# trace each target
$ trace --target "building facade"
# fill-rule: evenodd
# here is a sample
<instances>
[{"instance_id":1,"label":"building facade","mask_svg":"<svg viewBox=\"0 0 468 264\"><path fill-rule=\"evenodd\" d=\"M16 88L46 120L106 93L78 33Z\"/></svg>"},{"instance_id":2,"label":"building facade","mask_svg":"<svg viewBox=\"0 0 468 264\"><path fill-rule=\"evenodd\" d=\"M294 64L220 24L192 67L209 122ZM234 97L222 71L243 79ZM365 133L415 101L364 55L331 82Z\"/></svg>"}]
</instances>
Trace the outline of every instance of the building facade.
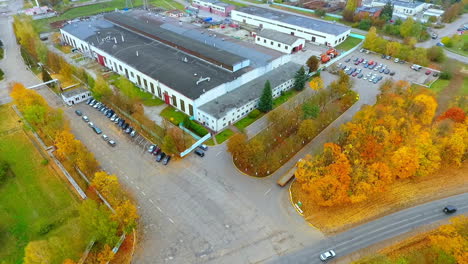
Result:
<instances>
[{"instance_id":1,"label":"building facade","mask_svg":"<svg viewBox=\"0 0 468 264\"><path fill-rule=\"evenodd\" d=\"M335 46L343 42L349 35L351 31L350 27L340 25L319 20L276 11L257 7L251 6L231 11L231 17L233 21L257 27L260 29L269 29L286 34L292 35L315 43L330 46Z\"/></svg>"},{"instance_id":2,"label":"building facade","mask_svg":"<svg viewBox=\"0 0 468 264\"><path fill-rule=\"evenodd\" d=\"M290 54L302 50L305 46L305 40L301 38L267 29L265 29L253 34L256 44L272 49L276 50L283 53Z\"/></svg>"},{"instance_id":3,"label":"building facade","mask_svg":"<svg viewBox=\"0 0 468 264\"><path fill-rule=\"evenodd\" d=\"M89 98L91 97L91 93L89 90L82 88L77 88L73 89L67 90L61 93L62 100L68 105L71 106L78 103L85 101Z\"/></svg>"},{"instance_id":4,"label":"building facade","mask_svg":"<svg viewBox=\"0 0 468 264\"><path fill-rule=\"evenodd\" d=\"M235 9L235 6L220 1L214 0L192 0L192 6L193 6L199 9L221 16L226 17L230 15L231 11Z\"/></svg>"}]
</instances>

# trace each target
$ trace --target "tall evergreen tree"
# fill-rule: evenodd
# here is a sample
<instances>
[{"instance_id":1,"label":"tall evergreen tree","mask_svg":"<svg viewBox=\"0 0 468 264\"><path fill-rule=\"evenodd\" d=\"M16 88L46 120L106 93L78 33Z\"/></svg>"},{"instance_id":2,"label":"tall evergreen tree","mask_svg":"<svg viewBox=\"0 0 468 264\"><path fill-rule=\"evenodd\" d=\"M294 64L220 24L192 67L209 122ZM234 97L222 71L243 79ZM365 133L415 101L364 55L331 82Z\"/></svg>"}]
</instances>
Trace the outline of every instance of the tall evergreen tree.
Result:
<instances>
[{"instance_id":1,"label":"tall evergreen tree","mask_svg":"<svg viewBox=\"0 0 468 264\"><path fill-rule=\"evenodd\" d=\"M271 86L269 81L267 80L265 83L265 84L262 95L260 98L259 104L258 107L259 110L265 113L268 112L273 109L273 99Z\"/></svg>"},{"instance_id":2,"label":"tall evergreen tree","mask_svg":"<svg viewBox=\"0 0 468 264\"><path fill-rule=\"evenodd\" d=\"M391 4L389 0L384 6L381 12L380 17L385 20L387 21L391 19L393 15L393 10L394 8L392 4Z\"/></svg>"},{"instance_id":3,"label":"tall evergreen tree","mask_svg":"<svg viewBox=\"0 0 468 264\"><path fill-rule=\"evenodd\" d=\"M307 80L307 76L303 67L301 67L296 73L294 77L294 85L293 85L295 90L300 91L304 89L305 84Z\"/></svg>"},{"instance_id":4,"label":"tall evergreen tree","mask_svg":"<svg viewBox=\"0 0 468 264\"><path fill-rule=\"evenodd\" d=\"M52 80L52 78L48 72L43 66L42 68L42 78L43 82L47 82ZM53 87L53 85L55 84L51 83L46 85L50 86L48 87Z\"/></svg>"}]
</instances>

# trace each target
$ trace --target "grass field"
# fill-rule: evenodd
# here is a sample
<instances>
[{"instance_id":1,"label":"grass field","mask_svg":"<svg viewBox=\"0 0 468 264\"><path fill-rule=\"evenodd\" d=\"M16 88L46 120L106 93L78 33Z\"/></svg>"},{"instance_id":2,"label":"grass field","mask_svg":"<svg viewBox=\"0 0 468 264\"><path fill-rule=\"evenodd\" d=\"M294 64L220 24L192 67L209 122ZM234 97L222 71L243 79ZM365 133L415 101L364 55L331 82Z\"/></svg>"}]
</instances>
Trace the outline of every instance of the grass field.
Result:
<instances>
[{"instance_id":1,"label":"grass field","mask_svg":"<svg viewBox=\"0 0 468 264\"><path fill-rule=\"evenodd\" d=\"M234 126L238 128L239 130L243 130L244 129L251 124L263 116L264 115L263 113L255 117L251 117L253 116L248 115L235 123Z\"/></svg>"},{"instance_id":2,"label":"grass field","mask_svg":"<svg viewBox=\"0 0 468 264\"><path fill-rule=\"evenodd\" d=\"M430 90L437 94L448 86L450 82L450 80L444 80L439 78L438 80L433 83L430 87Z\"/></svg>"},{"instance_id":3,"label":"grass field","mask_svg":"<svg viewBox=\"0 0 468 264\"><path fill-rule=\"evenodd\" d=\"M225 130L215 136L218 144L221 144L228 139L233 135L235 134L232 130L228 129L225 129Z\"/></svg>"},{"instance_id":4,"label":"grass field","mask_svg":"<svg viewBox=\"0 0 468 264\"><path fill-rule=\"evenodd\" d=\"M343 43L339 44L336 48L339 50L345 50L345 51L349 50L359 44L362 40L357 38L352 37L348 37Z\"/></svg>"},{"instance_id":5,"label":"grass field","mask_svg":"<svg viewBox=\"0 0 468 264\"><path fill-rule=\"evenodd\" d=\"M0 185L0 245L0 260L5 261L0 263L22 263L25 247L30 241L41 240L46 240L55 245L59 245L63 251L53 253L54 259L53 263L62 263L65 258L71 258L77 260L81 255L88 241L82 238L77 208L78 201L73 193L57 174L49 166L40 164L44 159L36 149L21 128L17 118L9 106L0 106L0 133L7 133L0 137L0 159L6 160L12 166L10 176L4 184Z\"/></svg>"},{"instance_id":6,"label":"grass field","mask_svg":"<svg viewBox=\"0 0 468 264\"><path fill-rule=\"evenodd\" d=\"M101 3L73 8L69 9L59 16L35 21L35 25L36 29L40 32L46 32L51 30L49 23L63 20L67 20L79 17L86 16L94 15L99 13L108 12L112 11L116 9L122 9L126 7L126 0L114 0L110 2ZM175 9L184 10L184 6L181 4L172 0L149 0L150 4L154 6L161 7L168 10ZM132 6L137 7L142 5L142 0L134 0Z\"/></svg>"},{"instance_id":7,"label":"grass field","mask_svg":"<svg viewBox=\"0 0 468 264\"><path fill-rule=\"evenodd\" d=\"M283 93L283 94L278 97L274 99L273 100L273 109L281 105L287 101L291 98L298 94L299 93L295 90L290 90Z\"/></svg>"},{"instance_id":8,"label":"grass field","mask_svg":"<svg viewBox=\"0 0 468 264\"><path fill-rule=\"evenodd\" d=\"M459 54L463 56L468 56L468 51L464 51L463 48L465 42L468 42L468 36L466 33L459 38L459 41L453 43L453 47L447 48L449 47L444 47L447 49L455 53Z\"/></svg>"},{"instance_id":9,"label":"grass field","mask_svg":"<svg viewBox=\"0 0 468 264\"><path fill-rule=\"evenodd\" d=\"M160 115L175 125L179 126L179 123L183 122L187 115L183 113L175 108L171 106L167 106L166 108L161 111Z\"/></svg>"}]
</instances>

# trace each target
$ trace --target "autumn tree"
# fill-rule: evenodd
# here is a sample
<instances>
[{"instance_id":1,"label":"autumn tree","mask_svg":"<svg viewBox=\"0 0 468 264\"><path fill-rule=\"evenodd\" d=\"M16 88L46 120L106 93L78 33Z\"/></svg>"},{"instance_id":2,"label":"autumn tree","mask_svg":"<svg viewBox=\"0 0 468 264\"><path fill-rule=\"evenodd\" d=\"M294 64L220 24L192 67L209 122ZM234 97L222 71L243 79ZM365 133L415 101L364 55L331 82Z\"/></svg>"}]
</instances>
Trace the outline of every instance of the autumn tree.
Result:
<instances>
[{"instance_id":1,"label":"autumn tree","mask_svg":"<svg viewBox=\"0 0 468 264\"><path fill-rule=\"evenodd\" d=\"M177 150L176 142L175 142L173 137L169 134L166 134L163 139L162 146L161 146L165 153L170 154L176 154L178 153Z\"/></svg>"},{"instance_id":2,"label":"autumn tree","mask_svg":"<svg viewBox=\"0 0 468 264\"><path fill-rule=\"evenodd\" d=\"M449 119L453 120L453 121L458 123L462 123L465 121L466 117L466 113L461 108L457 107L453 107L449 109L437 118L440 122L440 120Z\"/></svg>"},{"instance_id":3,"label":"autumn tree","mask_svg":"<svg viewBox=\"0 0 468 264\"><path fill-rule=\"evenodd\" d=\"M445 57L445 54L443 48L438 46L434 46L428 49L427 50L427 58L431 61L436 62L440 62L444 61Z\"/></svg>"},{"instance_id":4,"label":"autumn tree","mask_svg":"<svg viewBox=\"0 0 468 264\"><path fill-rule=\"evenodd\" d=\"M95 82L94 86L91 90L93 94L93 97L97 100L102 100L103 98L107 99L112 95L112 91L108 84L107 83L102 77L98 77Z\"/></svg>"},{"instance_id":5,"label":"autumn tree","mask_svg":"<svg viewBox=\"0 0 468 264\"><path fill-rule=\"evenodd\" d=\"M78 145L80 145L79 141L75 139L74 135L68 130L64 130L57 134L56 138L55 139L55 146L57 147L56 154L59 159L63 161L67 159L68 159L73 162L75 161L78 154Z\"/></svg>"},{"instance_id":6,"label":"autumn tree","mask_svg":"<svg viewBox=\"0 0 468 264\"><path fill-rule=\"evenodd\" d=\"M259 100L258 109L261 111L265 113L271 111L273 108L273 99L271 86L269 81L267 80L265 83L263 91L261 96Z\"/></svg>"},{"instance_id":7,"label":"autumn tree","mask_svg":"<svg viewBox=\"0 0 468 264\"><path fill-rule=\"evenodd\" d=\"M108 200L110 204L115 206L119 204L123 199L123 194L118 178L114 175L110 175L103 171L99 171L101 172L96 172L94 177L90 185L97 190Z\"/></svg>"},{"instance_id":8,"label":"autumn tree","mask_svg":"<svg viewBox=\"0 0 468 264\"><path fill-rule=\"evenodd\" d=\"M95 239L98 243L114 245L118 240L119 238L117 234L118 223L112 220L111 216L111 212L103 205L98 205L94 200L88 199L81 203L79 208L80 218L83 230L89 235L89 239Z\"/></svg>"},{"instance_id":9,"label":"autumn tree","mask_svg":"<svg viewBox=\"0 0 468 264\"><path fill-rule=\"evenodd\" d=\"M70 259L65 259L63 263L64 264L77 264L74 260Z\"/></svg>"},{"instance_id":10,"label":"autumn tree","mask_svg":"<svg viewBox=\"0 0 468 264\"><path fill-rule=\"evenodd\" d=\"M24 264L46 264L51 263L53 256L51 252L51 250L47 241L45 240L41 240L37 241L33 241L29 242L25 249Z\"/></svg>"},{"instance_id":11,"label":"autumn tree","mask_svg":"<svg viewBox=\"0 0 468 264\"><path fill-rule=\"evenodd\" d=\"M70 64L63 58L61 58L60 61L60 73L64 79L65 78L67 80L72 80L72 69Z\"/></svg>"},{"instance_id":12,"label":"autumn tree","mask_svg":"<svg viewBox=\"0 0 468 264\"><path fill-rule=\"evenodd\" d=\"M293 86L295 90L300 91L302 91L303 90L308 77L305 71L304 67L301 67L296 73L294 77L294 82Z\"/></svg>"},{"instance_id":13,"label":"autumn tree","mask_svg":"<svg viewBox=\"0 0 468 264\"><path fill-rule=\"evenodd\" d=\"M400 53L401 45L400 43L395 41L396 42L388 42L386 46L386 50L385 54L386 54L393 57L397 56Z\"/></svg>"},{"instance_id":14,"label":"autumn tree","mask_svg":"<svg viewBox=\"0 0 468 264\"><path fill-rule=\"evenodd\" d=\"M466 263L468 256L468 217L463 215L455 217L450 220L451 224L440 226L434 234L429 236L430 241L433 246L442 250L452 256L456 259L456 263Z\"/></svg>"},{"instance_id":15,"label":"autumn tree","mask_svg":"<svg viewBox=\"0 0 468 264\"><path fill-rule=\"evenodd\" d=\"M298 134L299 137L304 140L309 140L315 136L318 129L316 122L316 121L309 119L307 119L302 121L299 127Z\"/></svg>"},{"instance_id":16,"label":"autumn tree","mask_svg":"<svg viewBox=\"0 0 468 264\"><path fill-rule=\"evenodd\" d=\"M363 44L363 48L371 50L375 50L375 45L377 41L378 37L376 28L375 27L371 27L368 32L365 39Z\"/></svg>"},{"instance_id":17,"label":"autumn tree","mask_svg":"<svg viewBox=\"0 0 468 264\"><path fill-rule=\"evenodd\" d=\"M98 254L97 259L98 260L100 264L106 264L110 262L113 258L114 257L114 253L111 248L107 243L103 248Z\"/></svg>"},{"instance_id":18,"label":"autumn tree","mask_svg":"<svg viewBox=\"0 0 468 264\"><path fill-rule=\"evenodd\" d=\"M316 77L312 79L313 80L309 82L309 84L310 88L315 91L322 89L324 86L323 81L320 77Z\"/></svg>"},{"instance_id":19,"label":"autumn tree","mask_svg":"<svg viewBox=\"0 0 468 264\"><path fill-rule=\"evenodd\" d=\"M310 57L309 58L306 63L309 69L309 72L313 72L317 71L318 68L320 63L319 59L315 56L314 55Z\"/></svg>"},{"instance_id":20,"label":"autumn tree","mask_svg":"<svg viewBox=\"0 0 468 264\"><path fill-rule=\"evenodd\" d=\"M123 231L127 233L134 229L135 228L137 223L136 222L139 217L136 206L130 201L126 200L117 206L115 210L115 214L112 216L113 220L121 223L122 229Z\"/></svg>"},{"instance_id":21,"label":"autumn tree","mask_svg":"<svg viewBox=\"0 0 468 264\"><path fill-rule=\"evenodd\" d=\"M237 133L230 138L227 143L227 148L234 158L238 156L242 152L245 147L245 146L247 143L247 137L245 134L241 133Z\"/></svg>"}]
</instances>

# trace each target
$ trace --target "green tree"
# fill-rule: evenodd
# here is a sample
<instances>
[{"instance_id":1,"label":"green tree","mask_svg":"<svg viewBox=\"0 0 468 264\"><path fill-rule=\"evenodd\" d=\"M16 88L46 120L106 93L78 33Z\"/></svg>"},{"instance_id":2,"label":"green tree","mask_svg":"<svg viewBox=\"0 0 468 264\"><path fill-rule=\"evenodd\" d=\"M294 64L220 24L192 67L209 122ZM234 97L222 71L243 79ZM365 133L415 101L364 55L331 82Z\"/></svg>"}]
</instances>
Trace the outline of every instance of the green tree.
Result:
<instances>
[{"instance_id":1,"label":"green tree","mask_svg":"<svg viewBox=\"0 0 468 264\"><path fill-rule=\"evenodd\" d=\"M42 78L43 82L47 82L51 80L52 80L52 78L48 72L43 66L42 69ZM53 84L48 84L49 87L53 86Z\"/></svg>"},{"instance_id":2,"label":"green tree","mask_svg":"<svg viewBox=\"0 0 468 264\"><path fill-rule=\"evenodd\" d=\"M431 16L428 18L428 22L433 23L437 22L437 17L433 16Z\"/></svg>"},{"instance_id":3,"label":"green tree","mask_svg":"<svg viewBox=\"0 0 468 264\"><path fill-rule=\"evenodd\" d=\"M362 30L367 30L365 31L369 30L372 25L372 23L370 19L363 19L359 22L358 27L358 28Z\"/></svg>"},{"instance_id":4,"label":"green tree","mask_svg":"<svg viewBox=\"0 0 468 264\"><path fill-rule=\"evenodd\" d=\"M265 113L271 111L273 108L273 102L272 91L271 86L269 81L267 80L265 83L263 91L261 96L260 99L258 107L259 110Z\"/></svg>"},{"instance_id":5,"label":"green tree","mask_svg":"<svg viewBox=\"0 0 468 264\"><path fill-rule=\"evenodd\" d=\"M107 83L102 77L98 77L95 82L95 84L93 88L91 89L94 98L100 101L101 100L104 98L108 98L112 95L112 91L108 84Z\"/></svg>"},{"instance_id":6,"label":"green tree","mask_svg":"<svg viewBox=\"0 0 468 264\"><path fill-rule=\"evenodd\" d=\"M29 242L25 249L24 264L46 264L51 263L53 257L49 243L45 240L41 240L37 241L33 241Z\"/></svg>"},{"instance_id":7,"label":"green tree","mask_svg":"<svg viewBox=\"0 0 468 264\"><path fill-rule=\"evenodd\" d=\"M298 91L302 91L304 88L305 84L307 80L307 76L303 67L301 67L296 73L294 77L294 89Z\"/></svg>"},{"instance_id":8,"label":"green tree","mask_svg":"<svg viewBox=\"0 0 468 264\"><path fill-rule=\"evenodd\" d=\"M436 46L430 47L432 48L427 49L427 58L431 61L437 62L441 62L445 59L445 55L442 47Z\"/></svg>"},{"instance_id":9,"label":"green tree","mask_svg":"<svg viewBox=\"0 0 468 264\"><path fill-rule=\"evenodd\" d=\"M302 106L302 108L304 119L313 119L317 118L317 117L320 112L320 108L318 105L310 103L304 103Z\"/></svg>"},{"instance_id":10,"label":"green tree","mask_svg":"<svg viewBox=\"0 0 468 264\"><path fill-rule=\"evenodd\" d=\"M176 154L177 152L177 150L175 142L172 136L168 134L165 137L164 135L162 147L163 151L169 154Z\"/></svg>"},{"instance_id":11,"label":"green tree","mask_svg":"<svg viewBox=\"0 0 468 264\"><path fill-rule=\"evenodd\" d=\"M378 38L377 31L375 27L371 27L368 32L364 41L363 46L366 49L371 50L375 50L375 44Z\"/></svg>"},{"instance_id":12,"label":"green tree","mask_svg":"<svg viewBox=\"0 0 468 264\"><path fill-rule=\"evenodd\" d=\"M381 12L380 17L386 21L390 20L392 18L393 14L393 10L394 8L390 1L388 1L384 6Z\"/></svg>"},{"instance_id":13,"label":"green tree","mask_svg":"<svg viewBox=\"0 0 468 264\"><path fill-rule=\"evenodd\" d=\"M317 16L322 17L326 15L326 14L325 10L321 9L316 9L314 12Z\"/></svg>"},{"instance_id":14,"label":"green tree","mask_svg":"<svg viewBox=\"0 0 468 264\"><path fill-rule=\"evenodd\" d=\"M10 168L9 163L5 162L7 161L0 160L0 185L6 180L7 174Z\"/></svg>"},{"instance_id":15,"label":"green tree","mask_svg":"<svg viewBox=\"0 0 468 264\"><path fill-rule=\"evenodd\" d=\"M118 240L119 238L117 234L118 223L111 220L111 213L105 205L98 205L94 200L88 199L81 203L79 208L80 218L82 225L83 230L86 230L86 233L90 235L89 239L95 239L97 243L114 245Z\"/></svg>"},{"instance_id":16,"label":"green tree","mask_svg":"<svg viewBox=\"0 0 468 264\"><path fill-rule=\"evenodd\" d=\"M313 55L307 60L306 64L309 68L309 72L314 72L318 69L320 62L318 58L317 57Z\"/></svg>"}]
</instances>

